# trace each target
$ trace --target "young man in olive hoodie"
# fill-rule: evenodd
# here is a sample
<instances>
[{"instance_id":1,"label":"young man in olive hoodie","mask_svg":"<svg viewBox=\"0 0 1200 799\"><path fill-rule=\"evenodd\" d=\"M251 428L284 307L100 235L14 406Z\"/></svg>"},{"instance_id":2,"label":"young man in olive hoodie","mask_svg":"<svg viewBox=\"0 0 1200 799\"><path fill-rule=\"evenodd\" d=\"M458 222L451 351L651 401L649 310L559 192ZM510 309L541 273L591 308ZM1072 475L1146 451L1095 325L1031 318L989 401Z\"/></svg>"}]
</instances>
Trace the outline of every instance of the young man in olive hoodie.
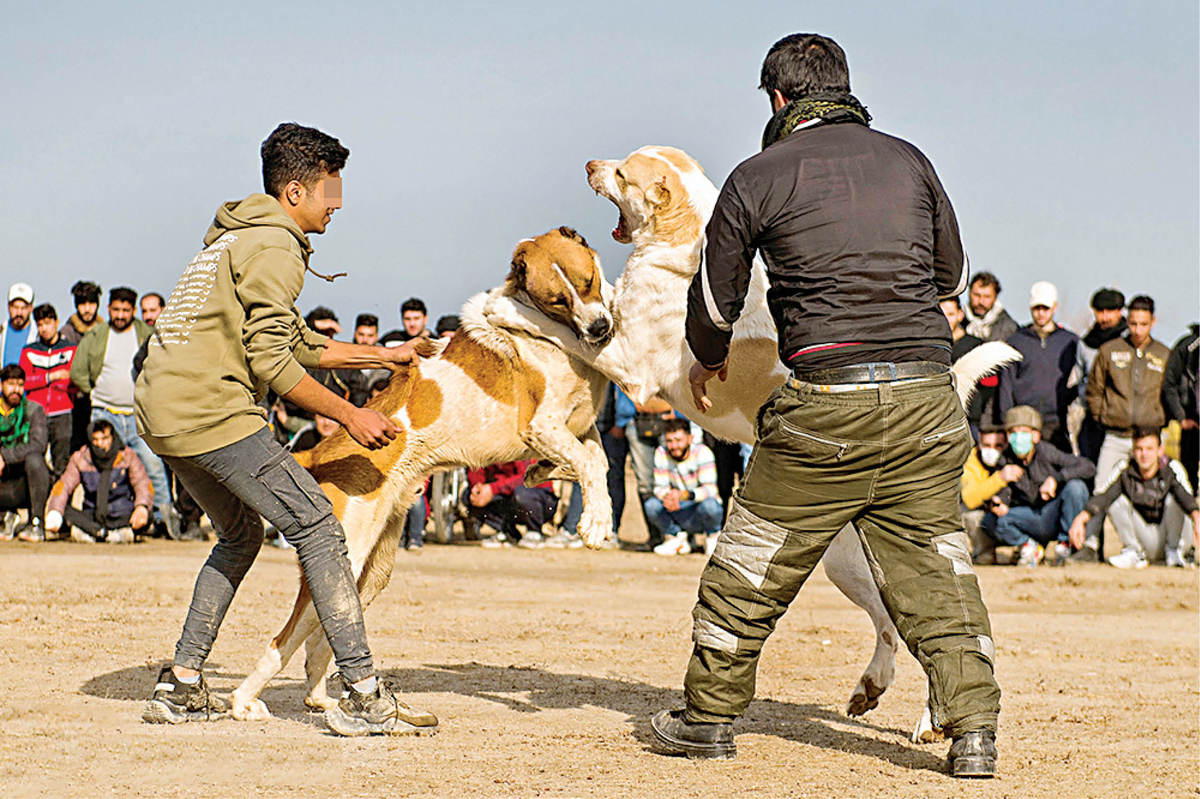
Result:
<instances>
[{"instance_id":1,"label":"young man in olive hoodie","mask_svg":"<svg viewBox=\"0 0 1200 799\"><path fill-rule=\"evenodd\" d=\"M341 201L340 171L349 153L336 139L311 128L285 122L261 145L265 193L222 205L204 240L205 248L189 263L156 323L135 394L138 429L152 449L161 455L213 522L220 539L201 570L172 666L163 669L142 717L145 721L175 723L224 715L228 705L210 694L200 671L235 592L262 545L264 516L296 549L312 601L349 691L339 705L325 714L330 727L339 734L400 733L435 727L437 718L399 703L375 676L342 529L318 483L274 440L259 402L269 388L295 404L338 421L358 443L372 450L386 445L398 432L391 420L374 410L356 407L327 390L306 373L305 367L339 368L392 367L413 361L415 344L392 349L335 342L307 328L295 306L312 251L307 234L323 232Z\"/></svg>"}]
</instances>

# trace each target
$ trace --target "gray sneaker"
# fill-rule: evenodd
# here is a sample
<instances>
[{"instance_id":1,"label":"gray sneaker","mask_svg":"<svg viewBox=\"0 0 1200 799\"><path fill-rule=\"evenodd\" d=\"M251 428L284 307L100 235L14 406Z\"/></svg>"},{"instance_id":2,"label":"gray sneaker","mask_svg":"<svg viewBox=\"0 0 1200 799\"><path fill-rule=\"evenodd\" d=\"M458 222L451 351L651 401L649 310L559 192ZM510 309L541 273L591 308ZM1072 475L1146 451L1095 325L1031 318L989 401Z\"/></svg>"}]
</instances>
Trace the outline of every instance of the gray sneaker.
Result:
<instances>
[{"instance_id":1,"label":"gray sneaker","mask_svg":"<svg viewBox=\"0 0 1200 799\"><path fill-rule=\"evenodd\" d=\"M215 720L228 715L229 705L211 693L203 676L195 684L189 685L178 680L171 667L167 666L160 672L152 697L143 709L142 720L147 723L162 723L177 724L186 722Z\"/></svg>"},{"instance_id":2,"label":"gray sneaker","mask_svg":"<svg viewBox=\"0 0 1200 799\"><path fill-rule=\"evenodd\" d=\"M20 522L20 517L16 512L10 511L6 511L0 519L0 540L5 541L9 541L13 539Z\"/></svg>"},{"instance_id":3,"label":"gray sneaker","mask_svg":"<svg viewBox=\"0 0 1200 799\"><path fill-rule=\"evenodd\" d=\"M374 693L360 693L347 683L345 693L336 706L326 711L325 715L329 728L337 735L352 737L381 734L392 735L422 735L437 732L438 719L431 713L415 710L399 700L380 680Z\"/></svg>"}]
</instances>

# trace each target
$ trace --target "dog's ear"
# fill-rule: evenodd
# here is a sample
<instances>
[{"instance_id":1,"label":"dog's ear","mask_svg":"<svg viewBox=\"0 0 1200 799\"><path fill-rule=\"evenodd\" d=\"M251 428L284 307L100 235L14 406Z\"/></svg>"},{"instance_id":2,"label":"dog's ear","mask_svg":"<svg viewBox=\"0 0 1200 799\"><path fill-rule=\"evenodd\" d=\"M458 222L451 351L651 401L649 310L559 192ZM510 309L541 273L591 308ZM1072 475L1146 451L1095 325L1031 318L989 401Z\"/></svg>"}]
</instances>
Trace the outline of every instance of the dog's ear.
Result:
<instances>
[{"instance_id":1,"label":"dog's ear","mask_svg":"<svg viewBox=\"0 0 1200 799\"><path fill-rule=\"evenodd\" d=\"M664 177L657 181L647 190L646 195L647 200L654 206L661 206L666 204L670 201L671 193L667 185L667 179Z\"/></svg>"},{"instance_id":2,"label":"dog's ear","mask_svg":"<svg viewBox=\"0 0 1200 799\"><path fill-rule=\"evenodd\" d=\"M590 247L584 237L574 229L568 226L560 226L557 231L563 236L573 240L585 247Z\"/></svg>"},{"instance_id":3,"label":"dog's ear","mask_svg":"<svg viewBox=\"0 0 1200 799\"><path fill-rule=\"evenodd\" d=\"M523 288L525 284L527 266L525 260L525 254L523 248L518 248L514 253L512 259L510 272L507 278L508 282L519 287Z\"/></svg>"}]
</instances>

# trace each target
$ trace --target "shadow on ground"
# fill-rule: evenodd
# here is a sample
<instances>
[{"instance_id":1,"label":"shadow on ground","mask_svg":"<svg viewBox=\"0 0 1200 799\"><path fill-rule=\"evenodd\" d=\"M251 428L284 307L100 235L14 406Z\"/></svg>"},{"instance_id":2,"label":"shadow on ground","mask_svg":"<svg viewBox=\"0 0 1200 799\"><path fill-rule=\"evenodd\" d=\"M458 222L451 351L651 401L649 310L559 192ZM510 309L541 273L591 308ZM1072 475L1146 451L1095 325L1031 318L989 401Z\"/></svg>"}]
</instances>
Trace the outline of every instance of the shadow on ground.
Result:
<instances>
[{"instance_id":1,"label":"shadow on ground","mask_svg":"<svg viewBox=\"0 0 1200 799\"><path fill-rule=\"evenodd\" d=\"M406 691L451 693L499 704L516 713L532 713L557 709L601 708L624 714L635 738L648 750L653 740L648 718L659 709L681 706L680 691L633 681L576 674L560 674L541 669L470 662L381 671L381 675L388 684ZM943 760L932 752L904 742L905 732L852 719L822 706L756 699L736 727L736 732L773 735L786 740L827 749L875 757L902 768L943 772ZM150 695L158 666L142 665L98 675L81 686L82 693L101 698L141 702ZM303 707L304 687L302 680L276 678L262 696L276 717L317 723L316 715ZM245 676L228 672L215 663L205 672L209 680L219 686L233 686ZM876 735L862 734L855 729L902 739L898 741L882 740Z\"/></svg>"}]
</instances>

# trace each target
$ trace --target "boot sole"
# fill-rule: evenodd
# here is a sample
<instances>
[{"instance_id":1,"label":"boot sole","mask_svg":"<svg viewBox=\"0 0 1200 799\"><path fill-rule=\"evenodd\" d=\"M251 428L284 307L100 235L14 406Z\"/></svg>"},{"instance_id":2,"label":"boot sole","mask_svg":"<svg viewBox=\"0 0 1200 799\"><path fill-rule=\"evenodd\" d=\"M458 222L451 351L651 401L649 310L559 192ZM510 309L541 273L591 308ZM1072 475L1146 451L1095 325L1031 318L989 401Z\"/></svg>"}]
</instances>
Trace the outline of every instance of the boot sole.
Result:
<instances>
[{"instance_id":1,"label":"boot sole","mask_svg":"<svg viewBox=\"0 0 1200 799\"><path fill-rule=\"evenodd\" d=\"M687 741L670 736L660 730L652 721L651 727L659 748L668 754L685 756L690 759L706 759L729 760L736 758L736 744L702 743Z\"/></svg>"},{"instance_id":2,"label":"boot sole","mask_svg":"<svg viewBox=\"0 0 1200 799\"><path fill-rule=\"evenodd\" d=\"M439 726L417 726L399 719L390 719L384 722L376 723L350 716L337 707L325 711L326 721L331 731L342 737L360 737L372 735L411 736L425 736L435 734Z\"/></svg>"},{"instance_id":3,"label":"boot sole","mask_svg":"<svg viewBox=\"0 0 1200 799\"><path fill-rule=\"evenodd\" d=\"M143 710L141 717L144 723L159 724L178 724L197 721L215 721L227 716L228 712L217 712L211 713L198 711L192 712L175 710L165 703L157 700L149 700Z\"/></svg>"},{"instance_id":4,"label":"boot sole","mask_svg":"<svg viewBox=\"0 0 1200 799\"><path fill-rule=\"evenodd\" d=\"M952 777L961 778L994 778L996 770L996 762L994 758L978 756L957 757L951 762L950 771Z\"/></svg>"}]
</instances>

